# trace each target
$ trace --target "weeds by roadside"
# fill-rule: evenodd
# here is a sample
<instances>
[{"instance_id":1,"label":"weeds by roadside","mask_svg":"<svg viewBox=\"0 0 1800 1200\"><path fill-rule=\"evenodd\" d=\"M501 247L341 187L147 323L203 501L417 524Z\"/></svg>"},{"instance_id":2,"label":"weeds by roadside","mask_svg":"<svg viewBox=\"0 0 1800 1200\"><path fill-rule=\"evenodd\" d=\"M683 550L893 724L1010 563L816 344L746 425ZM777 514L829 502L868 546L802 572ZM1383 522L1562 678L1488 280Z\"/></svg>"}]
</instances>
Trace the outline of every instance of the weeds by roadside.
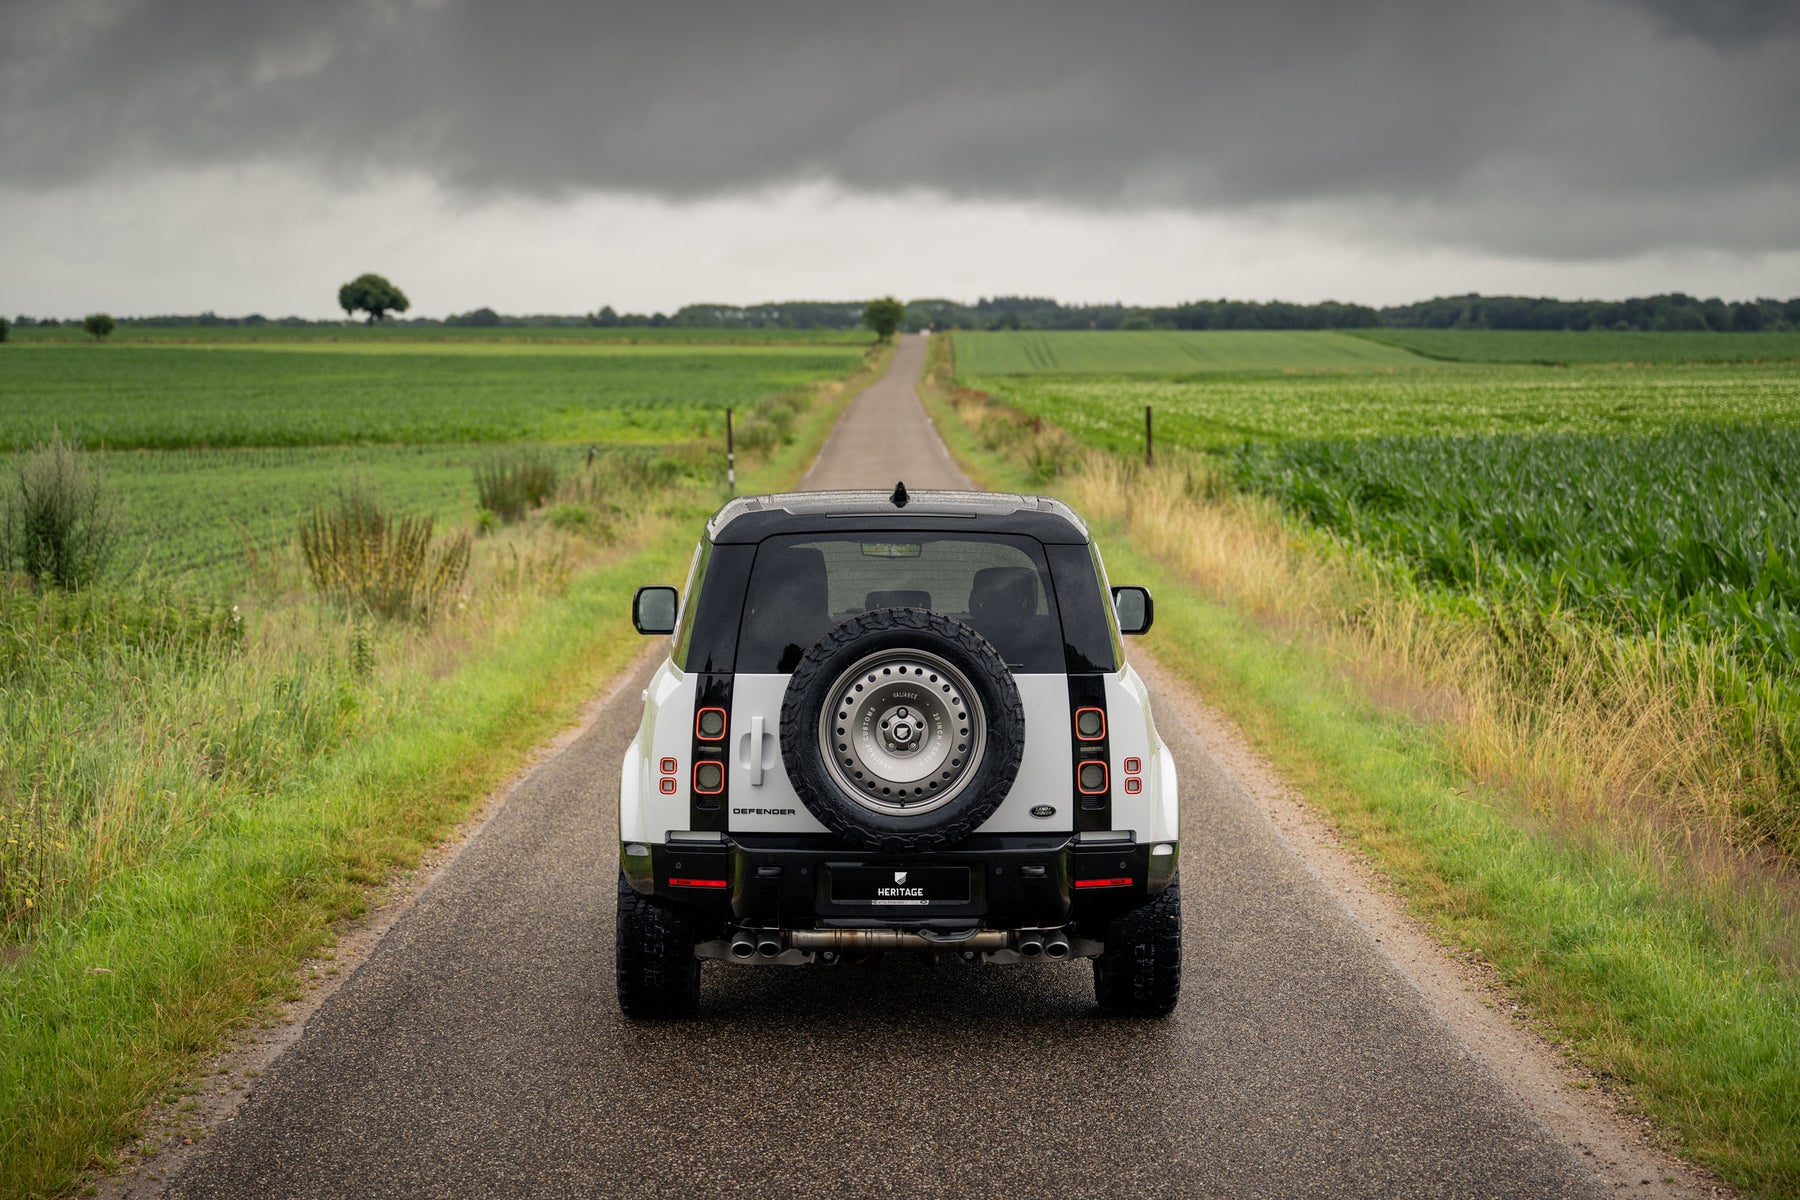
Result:
<instances>
[{"instance_id":1,"label":"weeds by roadside","mask_svg":"<svg viewBox=\"0 0 1800 1200\"><path fill-rule=\"evenodd\" d=\"M119 540L120 516L117 505L94 463L80 447L54 432L52 438L19 458L0 504L0 572L16 568L35 583L68 589L84 586L98 579L111 561Z\"/></svg>"},{"instance_id":2,"label":"weeds by roadside","mask_svg":"<svg viewBox=\"0 0 1800 1200\"><path fill-rule=\"evenodd\" d=\"M407 619L430 623L466 575L470 556L470 536L465 530L440 543L435 542L433 518L390 513L366 491L352 485L341 492L336 502L319 506L300 525L299 542L312 584L321 595L386 620Z\"/></svg>"}]
</instances>

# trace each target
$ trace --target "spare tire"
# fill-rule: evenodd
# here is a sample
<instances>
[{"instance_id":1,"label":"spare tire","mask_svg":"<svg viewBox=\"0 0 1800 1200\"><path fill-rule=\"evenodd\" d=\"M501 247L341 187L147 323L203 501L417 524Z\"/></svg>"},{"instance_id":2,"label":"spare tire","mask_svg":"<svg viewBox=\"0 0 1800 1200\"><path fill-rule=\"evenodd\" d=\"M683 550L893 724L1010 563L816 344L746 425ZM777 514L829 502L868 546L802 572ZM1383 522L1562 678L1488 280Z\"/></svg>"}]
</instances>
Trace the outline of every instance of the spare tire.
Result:
<instances>
[{"instance_id":1,"label":"spare tire","mask_svg":"<svg viewBox=\"0 0 1800 1200\"><path fill-rule=\"evenodd\" d=\"M835 833L857 846L888 851L924 851L952 845L984 822L1005 798L1018 773L1025 741L1024 714L1016 684L999 652L975 630L944 615L919 609L889 608L863 613L838 624L805 653L790 680L781 711L781 750L789 778L805 806Z\"/></svg>"}]
</instances>

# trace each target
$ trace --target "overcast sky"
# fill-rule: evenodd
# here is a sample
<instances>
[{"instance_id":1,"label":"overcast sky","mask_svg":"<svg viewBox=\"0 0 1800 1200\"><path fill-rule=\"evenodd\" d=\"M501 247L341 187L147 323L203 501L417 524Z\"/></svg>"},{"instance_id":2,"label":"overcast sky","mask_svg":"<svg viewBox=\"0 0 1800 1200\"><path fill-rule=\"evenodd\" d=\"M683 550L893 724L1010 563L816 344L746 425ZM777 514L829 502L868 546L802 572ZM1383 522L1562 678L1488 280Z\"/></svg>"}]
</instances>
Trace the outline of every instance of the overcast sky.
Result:
<instances>
[{"instance_id":1,"label":"overcast sky","mask_svg":"<svg viewBox=\"0 0 1800 1200\"><path fill-rule=\"evenodd\" d=\"M1605 297L1675 289L1729 298L1800 294L1800 4L1790 0L1283 0L1234 4L1062 1L873 4L770 2L620 4L474 0L0 0L0 313L197 312L332 315L337 284L366 269L388 274L427 316L489 305L506 312L669 309L689 301L1037 294L1144 304L1216 296L1389 303L1469 290Z\"/></svg>"}]
</instances>

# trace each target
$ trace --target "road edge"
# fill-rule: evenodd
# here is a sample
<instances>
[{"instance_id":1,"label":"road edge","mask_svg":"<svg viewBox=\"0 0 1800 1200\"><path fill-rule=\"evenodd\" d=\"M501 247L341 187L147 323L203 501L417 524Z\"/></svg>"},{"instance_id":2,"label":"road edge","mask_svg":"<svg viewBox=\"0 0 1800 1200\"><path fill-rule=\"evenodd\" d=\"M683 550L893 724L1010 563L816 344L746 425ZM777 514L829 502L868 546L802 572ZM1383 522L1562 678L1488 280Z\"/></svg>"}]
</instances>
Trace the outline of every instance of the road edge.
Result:
<instances>
[{"instance_id":1,"label":"road edge","mask_svg":"<svg viewBox=\"0 0 1800 1200\"><path fill-rule=\"evenodd\" d=\"M302 962L295 972L296 991L255 1015L225 1046L144 1113L141 1133L122 1147L119 1166L111 1172L93 1168L69 1193L98 1196L106 1200L161 1200L208 1136L229 1121L254 1092L256 1080L304 1037L311 1018L355 975L398 924L505 807L517 790L588 732L609 705L638 680L666 648L659 641L645 646L597 693L583 704L572 724L541 744L463 820L425 853L418 865L388 880L373 893L370 908L361 916L338 925L327 951Z\"/></svg>"},{"instance_id":2,"label":"road edge","mask_svg":"<svg viewBox=\"0 0 1800 1200\"><path fill-rule=\"evenodd\" d=\"M1416 993L1434 1018L1551 1136L1574 1151L1602 1186L1657 1200L1737 1196L1727 1184L1668 1150L1657 1127L1564 1053L1528 1020L1528 1014L1488 968L1446 946L1404 907L1368 858L1349 849L1331 824L1254 748L1226 712L1200 698L1179 674L1137 646L1130 659L1168 716L1182 721L1217 764L1245 793L1281 842L1366 937L1385 964Z\"/></svg>"}]
</instances>

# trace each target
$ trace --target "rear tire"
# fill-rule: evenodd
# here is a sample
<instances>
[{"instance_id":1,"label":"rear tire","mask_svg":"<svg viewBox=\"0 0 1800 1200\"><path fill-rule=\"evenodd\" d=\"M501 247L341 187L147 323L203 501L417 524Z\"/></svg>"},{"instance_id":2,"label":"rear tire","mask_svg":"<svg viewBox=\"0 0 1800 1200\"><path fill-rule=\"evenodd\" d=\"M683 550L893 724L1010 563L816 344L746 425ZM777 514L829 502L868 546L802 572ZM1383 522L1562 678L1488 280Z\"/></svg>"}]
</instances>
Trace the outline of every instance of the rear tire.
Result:
<instances>
[{"instance_id":1,"label":"rear tire","mask_svg":"<svg viewBox=\"0 0 1800 1200\"><path fill-rule=\"evenodd\" d=\"M1178 877L1155 900L1112 919L1106 930L1103 953L1094 960L1096 997L1102 1014L1125 1017L1161 1017L1173 1011L1181 992L1182 922Z\"/></svg>"},{"instance_id":2,"label":"rear tire","mask_svg":"<svg viewBox=\"0 0 1800 1200\"><path fill-rule=\"evenodd\" d=\"M650 1020L673 1019L693 1016L698 1010L701 962L693 952L699 940L691 920L681 913L635 892L620 872L615 935L617 987L620 1007L629 1018Z\"/></svg>"}]
</instances>

